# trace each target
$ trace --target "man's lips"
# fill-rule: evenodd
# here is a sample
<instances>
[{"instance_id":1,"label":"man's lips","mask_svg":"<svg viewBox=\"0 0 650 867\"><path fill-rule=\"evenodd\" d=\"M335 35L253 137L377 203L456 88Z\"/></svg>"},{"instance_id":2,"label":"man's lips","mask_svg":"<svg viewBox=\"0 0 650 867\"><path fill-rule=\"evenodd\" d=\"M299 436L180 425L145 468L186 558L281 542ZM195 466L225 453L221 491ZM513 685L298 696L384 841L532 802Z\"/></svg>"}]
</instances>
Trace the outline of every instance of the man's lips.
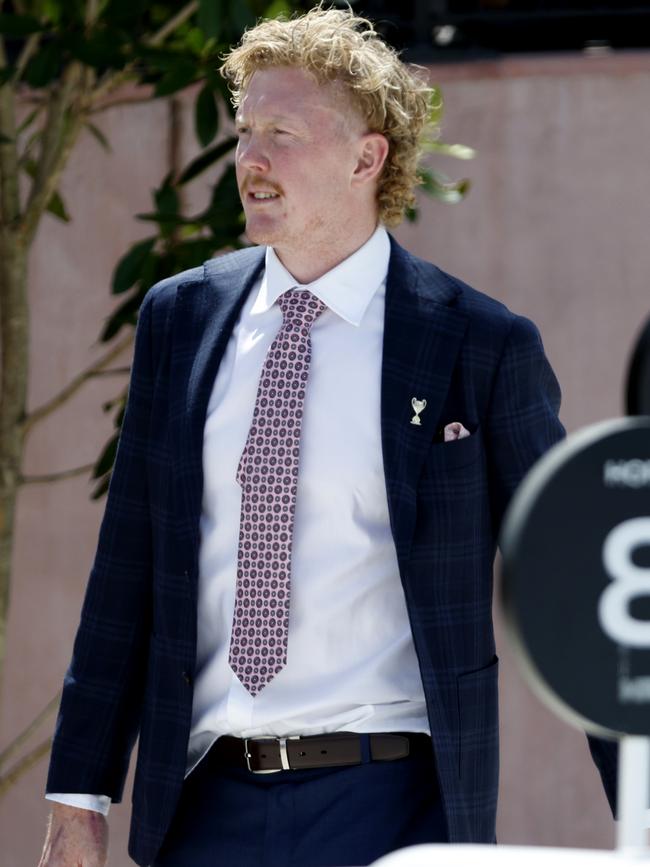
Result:
<instances>
[{"instance_id":1,"label":"man's lips","mask_svg":"<svg viewBox=\"0 0 650 867\"><path fill-rule=\"evenodd\" d=\"M273 191L249 191L246 195L250 198L261 201L274 199L279 198L279 194Z\"/></svg>"},{"instance_id":2,"label":"man's lips","mask_svg":"<svg viewBox=\"0 0 650 867\"><path fill-rule=\"evenodd\" d=\"M275 201L282 195L281 190L266 179L261 179L247 178L241 186L242 197L249 202L255 203Z\"/></svg>"}]
</instances>

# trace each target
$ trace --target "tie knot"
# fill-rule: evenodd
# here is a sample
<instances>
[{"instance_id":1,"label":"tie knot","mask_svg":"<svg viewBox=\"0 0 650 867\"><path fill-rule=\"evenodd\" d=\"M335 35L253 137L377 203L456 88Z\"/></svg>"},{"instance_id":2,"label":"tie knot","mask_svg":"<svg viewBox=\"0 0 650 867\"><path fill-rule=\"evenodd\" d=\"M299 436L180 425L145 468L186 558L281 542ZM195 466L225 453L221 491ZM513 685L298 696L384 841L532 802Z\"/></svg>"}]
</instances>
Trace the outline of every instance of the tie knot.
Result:
<instances>
[{"instance_id":1,"label":"tie knot","mask_svg":"<svg viewBox=\"0 0 650 867\"><path fill-rule=\"evenodd\" d=\"M309 290L289 290L281 295L278 299L278 303L282 311L284 319L284 324L304 329L309 330L317 318L326 309L327 305L319 299Z\"/></svg>"}]
</instances>

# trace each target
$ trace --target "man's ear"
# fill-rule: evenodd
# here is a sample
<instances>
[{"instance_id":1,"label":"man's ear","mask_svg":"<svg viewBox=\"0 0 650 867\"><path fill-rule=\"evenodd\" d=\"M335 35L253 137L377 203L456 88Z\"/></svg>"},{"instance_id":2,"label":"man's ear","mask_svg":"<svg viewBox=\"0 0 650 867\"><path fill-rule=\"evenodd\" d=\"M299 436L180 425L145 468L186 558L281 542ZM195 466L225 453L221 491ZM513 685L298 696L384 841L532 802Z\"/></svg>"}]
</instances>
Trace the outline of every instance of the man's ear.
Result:
<instances>
[{"instance_id":1,"label":"man's ear","mask_svg":"<svg viewBox=\"0 0 650 867\"><path fill-rule=\"evenodd\" d=\"M380 133L370 133L363 134L360 140L359 147L359 157L352 178L353 186L358 187L373 181L380 175L387 157L389 149L389 145L385 136Z\"/></svg>"}]
</instances>

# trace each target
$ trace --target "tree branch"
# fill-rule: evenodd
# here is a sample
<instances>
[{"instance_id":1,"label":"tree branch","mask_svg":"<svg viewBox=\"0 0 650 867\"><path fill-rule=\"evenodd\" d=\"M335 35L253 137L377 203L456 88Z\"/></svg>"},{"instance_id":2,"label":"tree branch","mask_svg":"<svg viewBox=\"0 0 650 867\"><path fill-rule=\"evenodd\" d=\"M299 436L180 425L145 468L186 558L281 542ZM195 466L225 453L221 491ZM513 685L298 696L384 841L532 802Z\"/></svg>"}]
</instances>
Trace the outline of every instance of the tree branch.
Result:
<instances>
[{"instance_id":1,"label":"tree branch","mask_svg":"<svg viewBox=\"0 0 650 867\"><path fill-rule=\"evenodd\" d=\"M0 799L4 796L18 780L42 759L50 750L52 742L51 736L31 750L29 753L22 758L4 775L0 777Z\"/></svg>"},{"instance_id":2,"label":"tree branch","mask_svg":"<svg viewBox=\"0 0 650 867\"><path fill-rule=\"evenodd\" d=\"M59 183L60 176L75 139L83 125L83 111L81 104L77 106L76 112L72 112L72 102L83 75L83 67L77 61L69 65L64 72L61 82L49 101L46 121L41 140L41 149L36 175L32 184L21 227L25 242L29 243L36 229L40 217L46 208Z\"/></svg>"},{"instance_id":3,"label":"tree branch","mask_svg":"<svg viewBox=\"0 0 650 867\"><path fill-rule=\"evenodd\" d=\"M98 370L88 375L91 377L104 377L120 375L129 375L131 368L129 367L120 367L118 368L113 368L106 370Z\"/></svg>"},{"instance_id":4,"label":"tree branch","mask_svg":"<svg viewBox=\"0 0 650 867\"><path fill-rule=\"evenodd\" d=\"M44 404L29 413L23 423L25 436L34 425L59 407L64 403L84 385L86 381L94 376L106 367L127 348L132 344L134 339L133 335L129 335L117 344L107 353L71 380L72 381L56 395Z\"/></svg>"},{"instance_id":5,"label":"tree branch","mask_svg":"<svg viewBox=\"0 0 650 867\"><path fill-rule=\"evenodd\" d=\"M18 180L18 160L16 134L15 94L10 83L6 83L0 90L0 133L6 140L0 141L0 222L3 227L13 228L20 215L20 198ZM0 38L0 66L6 65L7 60L4 45L4 41Z\"/></svg>"},{"instance_id":6,"label":"tree branch","mask_svg":"<svg viewBox=\"0 0 650 867\"><path fill-rule=\"evenodd\" d=\"M43 106L47 105L48 99L41 94L29 91L25 91L21 89L20 100L21 105L34 105L43 107Z\"/></svg>"},{"instance_id":7,"label":"tree branch","mask_svg":"<svg viewBox=\"0 0 650 867\"><path fill-rule=\"evenodd\" d=\"M48 106L48 116L42 138L41 157L26 207L21 227L24 239L29 242L34 233L39 220L57 187L61 173L77 136L83 127L93 103L128 80L132 73L134 64L130 64L97 87L92 88L94 74L92 70L85 70L81 64L73 62L64 71L60 86ZM198 0L192 0L155 33L143 41L148 45L156 47L198 10ZM74 112L72 112L72 99L81 78L89 87L84 88ZM91 0L87 13L92 14L94 5Z\"/></svg>"},{"instance_id":8,"label":"tree branch","mask_svg":"<svg viewBox=\"0 0 650 867\"><path fill-rule=\"evenodd\" d=\"M37 484L46 484L86 474L94 469L96 463L92 463L82 466L67 470L54 473L38 475L31 475L29 476L21 475L18 482L22 485Z\"/></svg>"},{"instance_id":9,"label":"tree branch","mask_svg":"<svg viewBox=\"0 0 650 867\"><path fill-rule=\"evenodd\" d=\"M190 18L199 8L199 0L192 0L155 33L143 40L143 44L154 47L159 45L173 32ZM96 88L93 97L93 102L97 102L123 84L127 82L132 75L134 64L130 63L124 69L108 78Z\"/></svg>"},{"instance_id":10,"label":"tree branch","mask_svg":"<svg viewBox=\"0 0 650 867\"><path fill-rule=\"evenodd\" d=\"M58 706L61 696L61 691L59 691L32 721L0 754L0 769L6 763L35 732L40 726Z\"/></svg>"},{"instance_id":11,"label":"tree branch","mask_svg":"<svg viewBox=\"0 0 650 867\"><path fill-rule=\"evenodd\" d=\"M16 68L11 80L14 84L19 81L29 61L37 49L41 38L41 33L33 33L28 37L16 63Z\"/></svg>"},{"instance_id":12,"label":"tree branch","mask_svg":"<svg viewBox=\"0 0 650 867\"><path fill-rule=\"evenodd\" d=\"M193 0L184 7L154 34L146 41L148 45L155 46L163 42L166 38L194 14L198 10L199 6L198 0Z\"/></svg>"},{"instance_id":13,"label":"tree branch","mask_svg":"<svg viewBox=\"0 0 650 867\"><path fill-rule=\"evenodd\" d=\"M84 18L86 26L89 27L94 24L98 14L99 8L99 4L98 0L87 0Z\"/></svg>"},{"instance_id":14,"label":"tree branch","mask_svg":"<svg viewBox=\"0 0 650 867\"><path fill-rule=\"evenodd\" d=\"M127 97L123 97L108 101L94 107L87 112L90 116L101 113L109 109L120 106L127 106L146 103L150 103L152 98L151 92L152 88L147 86L148 91L147 95L141 96L135 96L131 98Z\"/></svg>"}]
</instances>

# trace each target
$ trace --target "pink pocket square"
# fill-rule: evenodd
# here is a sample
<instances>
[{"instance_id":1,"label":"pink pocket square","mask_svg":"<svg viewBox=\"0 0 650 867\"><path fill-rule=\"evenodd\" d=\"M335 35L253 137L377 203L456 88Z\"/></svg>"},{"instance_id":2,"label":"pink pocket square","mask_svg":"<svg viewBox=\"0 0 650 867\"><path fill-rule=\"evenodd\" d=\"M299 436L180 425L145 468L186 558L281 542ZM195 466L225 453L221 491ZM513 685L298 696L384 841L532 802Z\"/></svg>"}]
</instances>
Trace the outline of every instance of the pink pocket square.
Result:
<instances>
[{"instance_id":1,"label":"pink pocket square","mask_svg":"<svg viewBox=\"0 0 650 867\"><path fill-rule=\"evenodd\" d=\"M453 422L448 424L444 428L444 442L450 442L470 436L469 432L460 422Z\"/></svg>"}]
</instances>

